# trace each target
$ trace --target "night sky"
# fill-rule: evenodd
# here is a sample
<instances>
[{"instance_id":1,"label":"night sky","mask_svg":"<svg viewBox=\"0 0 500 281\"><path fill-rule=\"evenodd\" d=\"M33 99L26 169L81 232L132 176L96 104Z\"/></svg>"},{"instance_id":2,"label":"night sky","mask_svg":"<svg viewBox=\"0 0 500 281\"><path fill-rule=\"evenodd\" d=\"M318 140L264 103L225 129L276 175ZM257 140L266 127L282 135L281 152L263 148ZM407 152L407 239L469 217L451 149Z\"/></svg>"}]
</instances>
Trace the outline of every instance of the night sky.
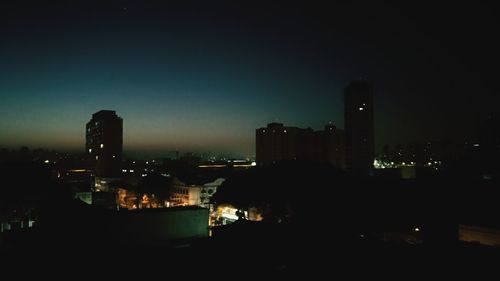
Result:
<instances>
[{"instance_id":1,"label":"night sky","mask_svg":"<svg viewBox=\"0 0 500 281\"><path fill-rule=\"evenodd\" d=\"M419 1L413 4L365 3L353 1L324 4L278 2L232 1L214 1L202 4L191 1L110 1L67 1L33 4L26 1L14 1L20 4L0 4L0 147L18 148L23 145L63 150L84 151L85 124L94 112L103 109L115 110L124 120L124 154L163 153L178 149L182 152L195 151L228 152L244 156L254 155L255 129L275 120L291 126L321 128L330 121L343 128L343 88L352 80L363 78L375 84L375 135L377 151L385 144L406 143L413 140L461 139L473 135L479 122L499 107L493 102L500 89L498 78L499 54L497 8L474 0L467 4L426 4Z\"/></svg>"}]
</instances>

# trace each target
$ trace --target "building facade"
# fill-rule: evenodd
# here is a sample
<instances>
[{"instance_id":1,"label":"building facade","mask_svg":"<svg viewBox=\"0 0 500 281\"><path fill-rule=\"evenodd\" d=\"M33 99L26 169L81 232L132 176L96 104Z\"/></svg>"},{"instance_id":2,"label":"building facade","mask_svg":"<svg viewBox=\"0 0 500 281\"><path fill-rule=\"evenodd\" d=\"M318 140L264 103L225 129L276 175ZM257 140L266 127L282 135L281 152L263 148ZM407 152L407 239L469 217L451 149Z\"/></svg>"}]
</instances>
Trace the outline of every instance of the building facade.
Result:
<instances>
[{"instance_id":1,"label":"building facade","mask_svg":"<svg viewBox=\"0 0 500 281\"><path fill-rule=\"evenodd\" d=\"M210 198L217 192L217 188L221 186L225 179L219 178L211 182L206 183L201 185L190 185L183 182L176 178L175 178L171 188L170 195L170 202L172 206L197 206L205 208L210 208Z\"/></svg>"},{"instance_id":2,"label":"building facade","mask_svg":"<svg viewBox=\"0 0 500 281\"><path fill-rule=\"evenodd\" d=\"M123 146L123 119L117 116L115 111L107 110L102 110L93 114L91 119L86 125L86 151L91 157L95 164L95 173L96 177L101 177L105 178L112 177L119 177L121 173L121 166Z\"/></svg>"},{"instance_id":3,"label":"building facade","mask_svg":"<svg viewBox=\"0 0 500 281\"><path fill-rule=\"evenodd\" d=\"M354 174L363 175L369 175L373 167L374 155L374 122L373 99L373 87L371 83L363 81L355 81L348 85L344 91L344 107L346 162L346 169Z\"/></svg>"},{"instance_id":4,"label":"building facade","mask_svg":"<svg viewBox=\"0 0 500 281\"><path fill-rule=\"evenodd\" d=\"M325 130L315 131L310 128L287 127L280 123L271 123L264 127L256 130L256 161L258 166L274 164L280 161L287 160L292 160L328 163L340 168L344 168L344 156L343 131L330 124L325 126Z\"/></svg>"}]
</instances>

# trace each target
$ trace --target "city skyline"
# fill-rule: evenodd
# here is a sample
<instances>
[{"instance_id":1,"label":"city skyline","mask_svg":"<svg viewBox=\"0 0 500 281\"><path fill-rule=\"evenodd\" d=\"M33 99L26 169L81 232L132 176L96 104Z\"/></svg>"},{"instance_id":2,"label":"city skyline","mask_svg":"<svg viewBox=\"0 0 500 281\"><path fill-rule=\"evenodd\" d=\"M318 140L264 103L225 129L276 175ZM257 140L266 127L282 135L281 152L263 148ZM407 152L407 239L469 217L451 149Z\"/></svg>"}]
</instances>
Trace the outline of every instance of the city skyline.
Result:
<instances>
[{"instance_id":1,"label":"city skyline","mask_svg":"<svg viewBox=\"0 0 500 281\"><path fill-rule=\"evenodd\" d=\"M17 148L24 146L83 152L85 145L83 130L90 114L103 109L116 110L125 121L123 132L125 154L166 153L174 150L200 152L204 151L233 153L246 156L255 155L255 129L272 122L319 129L330 122L343 129L343 88L353 80L364 77L374 83L374 112L376 153L385 144L404 143L414 140L463 138L472 135L479 122L490 112L496 111L490 96L500 88L495 81L498 44L491 35L498 24L485 4L447 6L439 4L430 9L391 4L335 4L331 8L309 5L276 4L250 7L220 2L210 4L188 3L180 5L111 1L98 6L76 1L71 4L33 4L28 7L11 4L0 13L5 24L0 27L6 43L0 47L0 57L4 66L0 71L0 113L0 147Z\"/></svg>"}]
</instances>

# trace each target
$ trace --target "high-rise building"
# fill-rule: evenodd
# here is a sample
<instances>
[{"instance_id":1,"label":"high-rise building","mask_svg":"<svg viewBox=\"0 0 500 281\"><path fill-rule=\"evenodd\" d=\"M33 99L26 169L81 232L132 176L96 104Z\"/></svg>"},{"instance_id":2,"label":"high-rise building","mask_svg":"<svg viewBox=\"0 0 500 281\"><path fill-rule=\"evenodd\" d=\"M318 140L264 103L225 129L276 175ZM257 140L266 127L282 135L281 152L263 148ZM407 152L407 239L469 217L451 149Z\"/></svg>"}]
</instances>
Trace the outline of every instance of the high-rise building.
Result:
<instances>
[{"instance_id":1,"label":"high-rise building","mask_svg":"<svg viewBox=\"0 0 500 281\"><path fill-rule=\"evenodd\" d=\"M344 107L346 162L346 169L354 174L363 175L368 175L373 168L374 152L374 132L373 87L371 83L364 81L355 81L348 85L344 91Z\"/></svg>"},{"instance_id":2,"label":"high-rise building","mask_svg":"<svg viewBox=\"0 0 500 281\"><path fill-rule=\"evenodd\" d=\"M264 127L256 130L256 161L258 165L267 165L276 163L285 160L294 160L327 163L331 164L339 168L344 168L343 147L343 131L330 124L326 126L324 131L315 131L310 128L287 127L280 123L271 123Z\"/></svg>"},{"instance_id":3,"label":"high-rise building","mask_svg":"<svg viewBox=\"0 0 500 281\"><path fill-rule=\"evenodd\" d=\"M120 176L123 145L123 119L117 116L115 111L109 110L102 110L93 114L91 119L86 125L86 153L90 154L95 162L95 173L97 177L116 177Z\"/></svg>"}]
</instances>

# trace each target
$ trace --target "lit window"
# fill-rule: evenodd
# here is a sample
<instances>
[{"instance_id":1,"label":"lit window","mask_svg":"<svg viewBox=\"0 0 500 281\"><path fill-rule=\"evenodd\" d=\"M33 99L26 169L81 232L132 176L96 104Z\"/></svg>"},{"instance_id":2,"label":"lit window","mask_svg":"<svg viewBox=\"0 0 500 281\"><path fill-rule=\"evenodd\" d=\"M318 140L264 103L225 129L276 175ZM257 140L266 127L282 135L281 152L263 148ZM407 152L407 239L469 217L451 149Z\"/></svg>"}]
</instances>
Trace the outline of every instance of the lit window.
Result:
<instances>
[{"instance_id":1,"label":"lit window","mask_svg":"<svg viewBox=\"0 0 500 281\"><path fill-rule=\"evenodd\" d=\"M103 148L104 144L100 144L100 148Z\"/></svg>"},{"instance_id":2,"label":"lit window","mask_svg":"<svg viewBox=\"0 0 500 281\"><path fill-rule=\"evenodd\" d=\"M98 160L98 156L96 154L96 160Z\"/></svg>"},{"instance_id":3,"label":"lit window","mask_svg":"<svg viewBox=\"0 0 500 281\"><path fill-rule=\"evenodd\" d=\"M363 111L364 109L364 107L359 107L359 111Z\"/></svg>"}]
</instances>

